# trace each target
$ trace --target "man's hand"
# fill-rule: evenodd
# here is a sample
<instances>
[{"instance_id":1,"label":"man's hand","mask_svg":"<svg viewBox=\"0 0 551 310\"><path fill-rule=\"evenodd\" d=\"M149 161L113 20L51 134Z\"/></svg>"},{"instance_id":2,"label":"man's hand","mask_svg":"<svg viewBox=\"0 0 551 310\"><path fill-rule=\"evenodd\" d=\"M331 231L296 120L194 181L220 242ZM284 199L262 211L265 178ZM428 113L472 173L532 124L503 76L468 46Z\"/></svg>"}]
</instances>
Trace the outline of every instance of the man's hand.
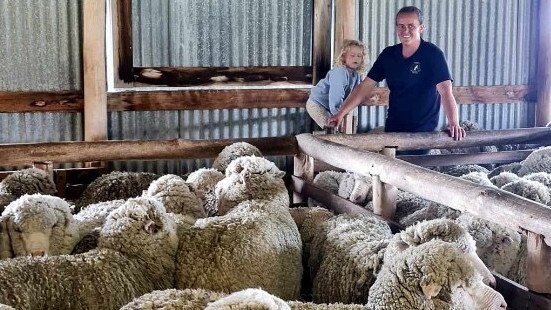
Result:
<instances>
[{"instance_id":1,"label":"man's hand","mask_svg":"<svg viewBox=\"0 0 551 310\"><path fill-rule=\"evenodd\" d=\"M458 141L462 139L466 136L466 132L465 131L461 126L457 125L449 125L448 128L449 134L453 139Z\"/></svg>"}]
</instances>

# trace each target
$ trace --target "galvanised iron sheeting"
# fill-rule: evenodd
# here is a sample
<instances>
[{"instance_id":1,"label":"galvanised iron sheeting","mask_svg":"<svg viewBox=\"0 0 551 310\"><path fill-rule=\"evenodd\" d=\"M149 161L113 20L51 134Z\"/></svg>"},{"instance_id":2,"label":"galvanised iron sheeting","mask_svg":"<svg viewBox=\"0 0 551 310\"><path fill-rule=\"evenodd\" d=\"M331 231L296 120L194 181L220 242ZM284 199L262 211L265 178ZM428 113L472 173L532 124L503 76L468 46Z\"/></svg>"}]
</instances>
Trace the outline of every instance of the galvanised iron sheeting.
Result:
<instances>
[{"instance_id":1,"label":"galvanised iron sheeting","mask_svg":"<svg viewBox=\"0 0 551 310\"><path fill-rule=\"evenodd\" d=\"M233 109L211 110L160 111L140 112L111 112L109 116L109 140L137 140L176 139L231 139L290 136L311 131L312 123L304 108L265 108L261 109ZM111 167L116 170L141 171L147 171L161 173L185 174L203 167L210 167L213 161L209 159L199 159L197 160L171 160L114 162ZM277 164L280 169L287 170L292 169L292 160L284 156L268 157Z\"/></svg>"},{"instance_id":2,"label":"galvanised iron sheeting","mask_svg":"<svg viewBox=\"0 0 551 310\"><path fill-rule=\"evenodd\" d=\"M459 104L459 120L469 120L478 123L482 130L494 130L520 128L528 127L531 123L527 115L533 114L533 105L521 102L515 103L491 104L480 103L468 104ZM386 106L361 106L358 112L358 132L362 133L367 132L375 127L384 126L387 108ZM443 109L441 108L440 113L439 128L443 130L447 123Z\"/></svg>"},{"instance_id":3,"label":"galvanised iron sheeting","mask_svg":"<svg viewBox=\"0 0 551 310\"><path fill-rule=\"evenodd\" d=\"M82 24L81 19L82 1L66 0L0 0L0 91L38 91L79 90L82 86L81 79L82 69L81 60Z\"/></svg>"},{"instance_id":4,"label":"galvanised iron sheeting","mask_svg":"<svg viewBox=\"0 0 551 310\"><path fill-rule=\"evenodd\" d=\"M0 113L0 143L4 144L11 143L32 143L47 142L70 141L83 141L83 119L81 113L62 113L36 112L34 113ZM0 167L1 170L13 170L23 168L21 167ZM58 166L65 168L72 167L74 164L65 164Z\"/></svg>"},{"instance_id":5,"label":"galvanised iron sheeting","mask_svg":"<svg viewBox=\"0 0 551 310\"><path fill-rule=\"evenodd\" d=\"M312 40L313 0L298 1L294 0L134 0L132 4L133 24L133 40L134 66L192 66L196 67L253 66L311 66Z\"/></svg>"},{"instance_id":6,"label":"galvanised iron sheeting","mask_svg":"<svg viewBox=\"0 0 551 310\"><path fill-rule=\"evenodd\" d=\"M376 57L385 47L399 42L394 29L395 15L402 6L415 5L424 12L424 23L427 27L423 35L424 39L437 45L443 50L447 58L456 86L519 85L527 84L535 71L536 61L537 33L536 29L538 1L530 0L415 0L411 1L399 0L359 0L360 11L359 20L360 39L368 45L371 65Z\"/></svg>"}]
</instances>

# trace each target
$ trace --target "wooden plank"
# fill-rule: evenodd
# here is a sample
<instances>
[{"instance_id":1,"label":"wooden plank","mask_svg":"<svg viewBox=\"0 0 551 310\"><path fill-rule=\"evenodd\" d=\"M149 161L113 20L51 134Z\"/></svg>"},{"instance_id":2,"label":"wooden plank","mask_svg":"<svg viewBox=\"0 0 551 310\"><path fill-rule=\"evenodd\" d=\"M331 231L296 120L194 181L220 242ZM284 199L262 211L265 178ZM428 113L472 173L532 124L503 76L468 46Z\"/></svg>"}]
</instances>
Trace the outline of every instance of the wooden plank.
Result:
<instances>
[{"instance_id":1,"label":"wooden plank","mask_svg":"<svg viewBox=\"0 0 551 310\"><path fill-rule=\"evenodd\" d=\"M540 127L536 128L531 128L479 131L470 131L465 138L460 141L456 141L450 138L446 132L403 133L371 133L351 135L323 135L318 138L325 140L345 145L362 150L373 151L380 151L386 146L397 146L399 150L440 149L460 148L485 145L495 145L536 143L546 145L551 144L551 128L547 127Z\"/></svg>"},{"instance_id":2,"label":"wooden plank","mask_svg":"<svg viewBox=\"0 0 551 310\"><path fill-rule=\"evenodd\" d=\"M357 38L355 30L356 20L355 21L356 13L356 0L335 0L335 28L334 33L335 37L334 50L334 55L338 55L345 39L353 39Z\"/></svg>"},{"instance_id":3,"label":"wooden plank","mask_svg":"<svg viewBox=\"0 0 551 310\"><path fill-rule=\"evenodd\" d=\"M115 65L118 65L118 71L119 79L126 82L130 82L134 81L133 70L132 34L132 0L112 0L116 2L116 10L112 11L117 13L116 19L114 21L114 31L117 31L116 38L117 46L113 47L118 49L113 54L117 56Z\"/></svg>"},{"instance_id":4,"label":"wooden plank","mask_svg":"<svg viewBox=\"0 0 551 310\"><path fill-rule=\"evenodd\" d=\"M113 83L115 87L133 87L133 83L130 82L133 80L132 71L133 64L132 49L131 47L132 43L131 37L132 29L132 23L131 0L111 0L111 8L112 52L114 79ZM129 83L124 82L124 80L129 81Z\"/></svg>"},{"instance_id":5,"label":"wooden plank","mask_svg":"<svg viewBox=\"0 0 551 310\"><path fill-rule=\"evenodd\" d=\"M244 108L271 108L304 107L309 95L309 89L244 89L242 90L178 91L162 92L136 92L114 93L109 95L109 111L137 111L160 110L200 110L221 109Z\"/></svg>"},{"instance_id":6,"label":"wooden plank","mask_svg":"<svg viewBox=\"0 0 551 310\"><path fill-rule=\"evenodd\" d=\"M396 202L398 193L398 189L390 184L386 184L382 182L379 175L372 175L373 203L373 213L381 216L386 219L390 220L394 218L394 216L396 209ZM386 147L382 151L382 155L392 157L390 158L395 158L396 154L396 148Z\"/></svg>"},{"instance_id":7,"label":"wooden plank","mask_svg":"<svg viewBox=\"0 0 551 310\"><path fill-rule=\"evenodd\" d=\"M150 91L133 91L112 93L108 93L108 111L124 111L128 110L137 111L203 109L240 108L270 108L293 107L304 107L309 94L309 89L303 88L282 88L274 89L267 88L265 89L243 89L221 90L210 89L204 90ZM57 92L0 92L0 113L43 112L82 112L84 105L83 93L76 91L61 91ZM388 105L388 90L384 88L377 88L371 99L363 105ZM504 92L503 88L508 86L491 86L489 87L467 87L471 93L487 93ZM494 97L479 97L481 103L491 103L496 101ZM523 96L518 96L508 101L501 102L524 102ZM520 86L527 91L529 86ZM455 95L460 101L461 95ZM455 91L461 87L454 87Z\"/></svg>"},{"instance_id":8,"label":"wooden plank","mask_svg":"<svg viewBox=\"0 0 551 310\"><path fill-rule=\"evenodd\" d=\"M331 0L314 0L313 44L313 84L315 84L327 74L331 67Z\"/></svg>"},{"instance_id":9,"label":"wooden plank","mask_svg":"<svg viewBox=\"0 0 551 310\"><path fill-rule=\"evenodd\" d=\"M505 151L485 153L461 154L428 155L407 155L397 156L398 159L403 160L416 165L426 167L445 166L469 164L498 164L515 162L519 162L525 159L528 155L532 153L532 150L519 150L515 151Z\"/></svg>"},{"instance_id":10,"label":"wooden plank","mask_svg":"<svg viewBox=\"0 0 551 310\"><path fill-rule=\"evenodd\" d=\"M522 229L538 234L544 235L546 244L551 244L551 210L546 206L499 189L490 188L457 178L436 172L408 163L371 152L366 152L343 145L320 139L326 136L313 136L309 134L301 134L296 136L300 152L339 168L365 175L379 175L382 182L387 183L426 199L439 203L463 212L468 212L478 217L510 228L518 231Z\"/></svg>"},{"instance_id":11,"label":"wooden plank","mask_svg":"<svg viewBox=\"0 0 551 310\"><path fill-rule=\"evenodd\" d=\"M78 91L59 91L57 92L0 92L0 113L13 113L36 112L82 112L84 103L83 93Z\"/></svg>"},{"instance_id":12,"label":"wooden plank","mask_svg":"<svg viewBox=\"0 0 551 310\"><path fill-rule=\"evenodd\" d=\"M544 126L551 122L551 28L548 23L551 19L551 0L540 0L539 11L539 35L537 75L537 94L536 117L536 126Z\"/></svg>"},{"instance_id":13,"label":"wooden plank","mask_svg":"<svg viewBox=\"0 0 551 310\"><path fill-rule=\"evenodd\" d=\"M312 182L314 178L314 162L312 157L302 154L298 154L294 156L294 168L293 175L294 175L302 179L307 181ZM307 202L307 198L300 195L295 192L293 195L293 203L298 203Z\"/></svg>"},{"instance_id":14,"label":"wooden plank","mask_svg":"<svg viewBox=\"0 0 551 310\"><path fill-rule=\"evenodd\" d=\"M530 290L538 293L551 294L551 248L544 240L544 236L529 231L527 237L527 266L526 285Z\"/></svg>"},{"instance_id":15,"label":"wooden plank","mask_svg":"<svg viewBox=\"0 0 551 310\"><path fill-rule=\"evenodd\" d=\"M498 274L494 273L493 274L496 280L496 290L502 294L506 301L509 309L514 309L516 310L521 309L532 310L551 309L551 300L547 296L535 293L530 291L525 287Z\"/></svg>"},{"instance_id":16,"label":"wooden plank","mask_svg":"<svg viewBox=\"0 0 551 310\"><path fill-rule=\"evenodd\" d=\"M18 166L30 164L37 161L49 160L56 163L121 160L145 160L168 159L185 159L214 158L226 146L236 142L242 141L250 143L258 147L265 156L278 155L293 155L297 153L296 140L292 137L276 137L272 138L231 139L213 140L185 140L181 139L169 140L119 141L69 142L40 143L22 144L0 144L0 166Z\"/></svg>"},{"instance_id":17,"label":"wooden plank","mask_svg":"<svg viewBox=\"0 0 551 310\"><path fill-rule=\"evenodd\" d=\"M84 0L83 5L83 25L84 31L83 35L84 95L84 137L86 141L94 141L107 139L107 94L106 71L105 38L105 20L106 0Z\"/></svg>"},{"instance_id":18,"label":"wooden plank","mask_svg":"<svg viewBox=\"0 0 551 310\"><path fill-rule=\"evenodd\" d=\"M136 81L148 84L174 86L220 85L230 84L231 85L267 85L274 82L282 82L302 84L312 84L312 67L306 66L277 66L263 67L259 66L257 67L155 67L150 68L140 67L135 67L133 70Z\"/></svg>"}]
</instances>

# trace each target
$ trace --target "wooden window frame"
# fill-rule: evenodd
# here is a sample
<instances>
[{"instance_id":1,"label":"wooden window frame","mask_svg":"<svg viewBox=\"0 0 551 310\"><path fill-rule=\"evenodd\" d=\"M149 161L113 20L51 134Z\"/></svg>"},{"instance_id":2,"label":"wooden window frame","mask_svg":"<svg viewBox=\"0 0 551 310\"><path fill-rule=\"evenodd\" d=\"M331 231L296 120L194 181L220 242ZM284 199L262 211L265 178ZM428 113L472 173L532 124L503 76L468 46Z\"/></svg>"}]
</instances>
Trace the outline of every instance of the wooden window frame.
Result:
<instances>
[{"instance_id":1,"label":"wooden window frame","mask_svg":"<svg viewBox=\"0 0 551 310\"><path fill-rule=\"evenodd\" d=\"M316 82L327 73L330 68L330 62L331 0L314 0L313 25L313 31L312 66L262 66L240 67L135 67L133 62L132 41L132 0L113 0L113 18L114 58L115 86L119 86L131 84L135 87L154 85L161 85L177 87L219 85L255 85L260 86L267 85L273 82L286 82L290 84L309 85Z\"/></svg>"}]
</instances>

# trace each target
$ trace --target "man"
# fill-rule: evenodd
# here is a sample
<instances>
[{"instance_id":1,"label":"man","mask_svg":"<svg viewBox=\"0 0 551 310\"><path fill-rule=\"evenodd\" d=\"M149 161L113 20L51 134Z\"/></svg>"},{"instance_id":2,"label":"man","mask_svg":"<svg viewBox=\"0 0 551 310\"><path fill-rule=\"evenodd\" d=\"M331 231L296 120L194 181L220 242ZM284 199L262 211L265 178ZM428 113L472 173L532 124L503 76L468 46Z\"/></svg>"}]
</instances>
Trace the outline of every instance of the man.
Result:
<instances>
[{"instance_id":1,"label":"man","mask_svg":"<svg viewBox=\"0 0 551 310\"><path fill-rule=\"evenodd\" d=\"M440 107L442 103L447 118L449 134L455 140L461 140L465 135L465 130L459 126L457 105L452 92L452 81L448 66L443 53L437 46L421 39L421 35L425 28L421 12L417 7L409 6L398 10L395 21L397 34L401 43L384 49L378 57L367 76L345 101L340 111L328 119L328 124L335 126L339 124L347 113L371 96L377 82L386 79L390 92L388 115L385 124L385 132L425 132L434 131L437 127L439 116Z\"/></svg>"}]
</instances>

